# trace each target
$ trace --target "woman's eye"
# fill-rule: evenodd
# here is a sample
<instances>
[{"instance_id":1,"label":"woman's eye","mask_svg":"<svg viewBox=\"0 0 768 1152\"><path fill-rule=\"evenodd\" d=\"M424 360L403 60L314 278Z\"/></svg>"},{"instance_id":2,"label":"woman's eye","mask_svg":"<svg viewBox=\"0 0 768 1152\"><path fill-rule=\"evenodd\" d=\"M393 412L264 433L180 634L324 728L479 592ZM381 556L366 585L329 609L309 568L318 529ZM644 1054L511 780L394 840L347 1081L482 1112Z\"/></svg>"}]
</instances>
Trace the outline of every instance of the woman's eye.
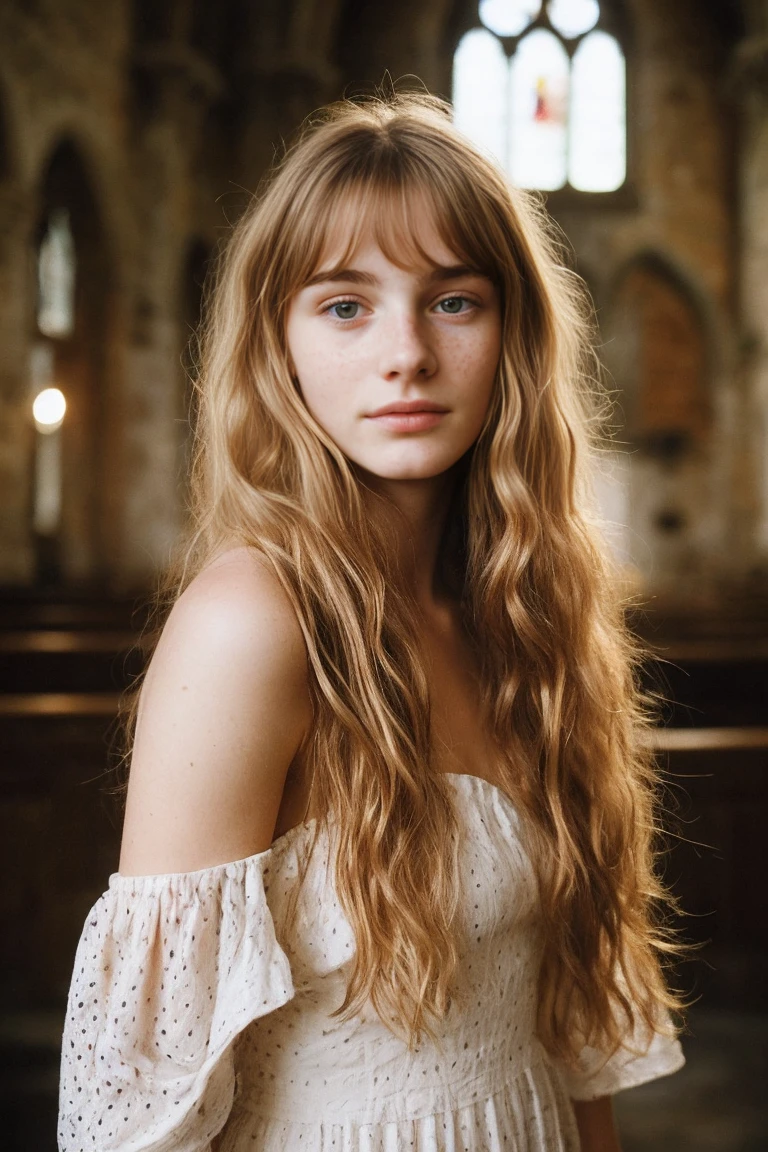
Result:
<instances>
[{"instance_id":1,"label":"woman's eye","mask_svg":"<svg viewBox=\"0 0 768 1152\"><path fill-rule=\"evenodd\" d=\"M357 317L357 311L360 306L358 302L352 301L339 301L329 306L327 311L337 319L348 320L353 319Z\"/></svg>"},{"instance_id":2,"label":"woman's eye","mask_svg":"<svg viewBox=\"0 0 768 1152\"><path fill-rule=\"evenodd\" d=\"M455 297L446 298L439 302L439 307L443 308L447 314L459 314L462 310L462 305L471 303L467 298L460 296L453 296Z\"/></svg>"}]
</instances>

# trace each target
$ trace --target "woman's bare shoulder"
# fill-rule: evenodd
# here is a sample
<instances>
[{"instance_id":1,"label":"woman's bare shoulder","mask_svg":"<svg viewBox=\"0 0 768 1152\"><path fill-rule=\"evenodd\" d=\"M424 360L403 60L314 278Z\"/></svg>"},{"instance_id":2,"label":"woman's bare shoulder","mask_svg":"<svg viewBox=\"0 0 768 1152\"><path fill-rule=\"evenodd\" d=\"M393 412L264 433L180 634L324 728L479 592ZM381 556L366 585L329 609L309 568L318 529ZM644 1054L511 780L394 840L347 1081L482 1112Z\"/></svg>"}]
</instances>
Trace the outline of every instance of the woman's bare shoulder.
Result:
<instances>
[{"instance_id":1,"label":"woman's bare shoulder","mask_svg":"<svg viewBox=\"0 0 768 1152\"><path fill-rule=\"evenodd\" d=\"M288 594L268 562L253 549L239 546L220 554L197 574L174 604L160 638L154 659L161 666L179 645L191 660L196 652L201 658L236 661L241 672L278 678L284 687L306 684L308 665L306 647L299 621Z\"/></svg>"},{"instance_id":2,"label":"woman's bare shoulder","mask_svg":"<svg viewBox=\"0 0 768 1152\"><path fill-rule=\"evenodd\" d=\"M270 846L288 769L312 722L306 650L301 629L289 596L268 564L249 548L224 552L194 578L173 606L160 637L142 685L130 772L120 871L137 873L191 870L262 851Z\"/></svg>"},{"instance_id":3,"label":"woman's bare shoulder","mask_svg":"<svg viewBox=\"0 0 768 1152\"><path fill-rule=\"evenodd\" d=\"M193 579L176 602L169 617L168 623L174 618L202 616L213 623L225 627L233 620L239 628L262 624L265 618L285 634L284 639L303 642L300 625L289 596L271 565L257 550L244 546L231 548L215 556Z\"/></svg>"}]
</instances>

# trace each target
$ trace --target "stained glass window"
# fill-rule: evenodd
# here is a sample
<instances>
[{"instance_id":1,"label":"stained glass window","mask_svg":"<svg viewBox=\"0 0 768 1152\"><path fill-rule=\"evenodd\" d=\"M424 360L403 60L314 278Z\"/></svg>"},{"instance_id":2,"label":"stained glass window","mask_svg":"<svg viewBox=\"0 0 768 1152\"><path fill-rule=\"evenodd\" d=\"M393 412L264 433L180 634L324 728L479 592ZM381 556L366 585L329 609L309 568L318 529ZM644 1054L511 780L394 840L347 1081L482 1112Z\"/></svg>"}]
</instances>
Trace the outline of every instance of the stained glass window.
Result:
<instances>
[{"instance_id":1,"label":"stained glass window","mask_svg":"<svg viewBox=\"0 0 768 1152\"><path fill-rule=\"evenodd\" d=\"M492 32L499 36L516 36L523 32L538 14L541 8L541 0L480 0L479 7L479 16L482 23Z\"/></svg>"},{"instance_id":2,"label":"stained glass window","mask_svg":"<svg viewBox=\"0 0 768 1152\"><path fill-rule=\"evenodd\" d=\"M581 40L573 56L571 76L571 115L573 128L570 140L569 171L570 183L576 188L586 191L599 191L618 187L624 180L626 164L625 149L625 73L623 56L615 39L602 31L594 31Z\"/></svg>"},{"instance_id":3,"label":"stained glass window","mask_svg":"<svg viewBox=\"0 0 768 1152\"><path fill-rule=\"evenodd\" d=\"M523 39L510 62L509 103L507 122L509 131L507 167L514 182L543 189L558 189L566 182L568 96L569 92L569 59L561 41L551 31L536 29Z\"/></svg>"},{"instance_id":4,"label":"stained glass window","mask_svg":"<svg viewBox=\"0 0 768 1152\"><path fill-rule=\"evenodd\" d=\"M565 38L573 38L588 32L596 24L600 14L599 3L595 0L550 0L548 11L549 20L553 28Z\"/></svg>"},{"instance_id":5,"label":"stained glass window","mask_svg":"<svg viewBox=\"0 0 768 1152\"><path fill-rule=\"evenodd\" d=\"M488 29L478 28L467 33L459 44L454 61L454 118L458 127L478 145L492 154L503 166L506 161L506 126L509 73L508 62L501 43Z\"/></svg>"},{"instance_id":6,"label":"stained glass window","mask_svg":"<svg viewBox=\"0 0 768 1152\"><path fill-rule=\"evenodd\" d=\"M454 115L457 126L503 166L518 186L554 191L567 185L584 192L611 191L621 186L626 176L626 109L624 56L615 38L599 27L600 7L597 0L479 0L478 13L481 26L470 30L461 40L454 55L453 84Z\"/></svg>"}]
</instances>

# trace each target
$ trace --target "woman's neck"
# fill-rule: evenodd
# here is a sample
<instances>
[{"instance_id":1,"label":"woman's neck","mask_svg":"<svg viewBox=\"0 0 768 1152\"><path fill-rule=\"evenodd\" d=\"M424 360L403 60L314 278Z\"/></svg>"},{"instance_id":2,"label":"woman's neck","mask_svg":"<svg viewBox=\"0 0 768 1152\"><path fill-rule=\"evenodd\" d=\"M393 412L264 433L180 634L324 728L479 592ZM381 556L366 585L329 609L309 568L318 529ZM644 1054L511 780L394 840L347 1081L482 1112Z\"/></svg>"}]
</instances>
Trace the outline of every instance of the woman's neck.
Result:
<instances>
[{"instance_id":1,"label":"woman's neck","mask_svg":"<svg viewBox=\"0 0 768 1152\"><path fill-rule=\"evenodd\" d=\"M439 566L440 548L457 480L456 470L452 469L436 477L422 480L388 480L367 474L361 477L365 501L371 515L382 525L393 549L397 567L406 585L411 591L416 602L427 615L441 608L448 596Z\"/></svg>"}]
</instances>

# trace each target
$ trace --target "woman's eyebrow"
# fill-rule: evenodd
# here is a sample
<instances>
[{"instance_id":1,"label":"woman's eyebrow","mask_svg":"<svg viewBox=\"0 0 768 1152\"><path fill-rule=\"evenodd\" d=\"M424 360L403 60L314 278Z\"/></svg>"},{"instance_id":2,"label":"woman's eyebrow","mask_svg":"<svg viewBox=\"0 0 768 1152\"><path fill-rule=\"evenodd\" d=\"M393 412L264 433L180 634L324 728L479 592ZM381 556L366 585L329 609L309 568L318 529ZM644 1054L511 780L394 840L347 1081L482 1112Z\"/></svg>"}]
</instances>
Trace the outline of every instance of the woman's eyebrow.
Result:
<instances>
[{"instance_id":1,"label":"woman's eyebrow","mask_svg":"<svg viewBox=\"0 0 768 1152\"><path fill-rule=\"evenodd\" d=\"M488 275L480 269L474 266L466 264L459 264L450 266L436 265L430 277L431 281L437 282L461 278L467 276L477 276L488 279Z\"/></svg>"},{"instance_id":2,"label":"woman's eyebrow","mask_svg":"<svg viewBox=\"0 0 768 1152\"><path fill-rule=\"evenodd\" d=\"M377 277L372 274L353 268L332 268L319 271L305 283L304 287L310 287L323 283L343 282L376 285L380 282ZM474 266L465 264L456 265L435 265L428 279L431 282L441 282L468 276L480 276L484 278L488 278L486 273Z\"/></svg>"},{"instance_id":3,"label":"woman's eyebrow","mask_svg":"<svg viewBox=\"0 0 768 1152\"><path fill-rule=\"evenodd\" d=\"M322 270L309 279L304 286L309 287L322 283L343 282L361 283L373 285L378 284L378 279L374 275L352 268L331 268L333 269Z\"/></svg>"}]
</instances>

